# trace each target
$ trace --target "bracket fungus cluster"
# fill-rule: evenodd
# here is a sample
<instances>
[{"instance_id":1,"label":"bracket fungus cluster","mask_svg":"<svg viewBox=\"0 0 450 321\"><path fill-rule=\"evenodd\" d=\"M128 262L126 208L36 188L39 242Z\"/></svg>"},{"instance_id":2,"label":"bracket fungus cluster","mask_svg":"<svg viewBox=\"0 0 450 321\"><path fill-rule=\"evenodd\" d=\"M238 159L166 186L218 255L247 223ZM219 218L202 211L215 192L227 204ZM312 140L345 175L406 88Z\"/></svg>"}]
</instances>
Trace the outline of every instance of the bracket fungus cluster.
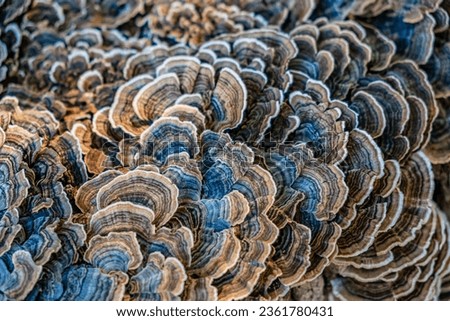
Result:
<instances>
[{"instance_id":1,"label":"bracket fungus cluster","mask_svg":"<svg viewBox=\"0 0 450 321\"><path fill-rule=\"evenodd\" d=\"M124 1L34 0L0 0L0 300L450 300L450 2L446 0L386 1L352 0L292 0L270 1L242 0L138 0Z\"/></svg>"}]
</instances>

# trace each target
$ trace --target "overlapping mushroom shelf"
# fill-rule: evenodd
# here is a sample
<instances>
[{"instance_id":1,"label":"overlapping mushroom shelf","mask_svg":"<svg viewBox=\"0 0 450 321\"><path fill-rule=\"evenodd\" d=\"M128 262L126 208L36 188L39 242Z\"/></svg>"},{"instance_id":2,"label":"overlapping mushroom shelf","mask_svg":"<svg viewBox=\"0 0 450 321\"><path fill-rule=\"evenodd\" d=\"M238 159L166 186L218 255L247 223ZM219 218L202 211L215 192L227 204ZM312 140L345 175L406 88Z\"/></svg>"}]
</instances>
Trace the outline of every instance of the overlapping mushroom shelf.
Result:
<instances>
[{"instance_id":1,"label":"overlapping mushroom shelf","mask_svg":"<svg viewBox=\"0 0 450 321\"><path fill-rule=\"evenodd\" d=\"M280 0L276 1L228 0L195 1L137 0L130 1L0 0L0 300L450 300L450 1Z\"/></svg>"}]
</instances>

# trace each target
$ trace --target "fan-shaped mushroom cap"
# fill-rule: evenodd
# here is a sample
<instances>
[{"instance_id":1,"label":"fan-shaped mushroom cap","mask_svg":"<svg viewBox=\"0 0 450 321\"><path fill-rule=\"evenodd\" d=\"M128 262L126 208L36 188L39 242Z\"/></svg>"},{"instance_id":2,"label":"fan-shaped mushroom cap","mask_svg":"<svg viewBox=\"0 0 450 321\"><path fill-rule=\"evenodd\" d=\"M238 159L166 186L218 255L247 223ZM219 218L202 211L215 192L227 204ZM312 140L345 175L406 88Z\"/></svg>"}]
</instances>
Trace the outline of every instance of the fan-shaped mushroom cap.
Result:
<instances>
[{"instance_id":1,"label":"fan-shaped mushroom cap","mask_svg":"<svg viewBox=\"0 0 450 321\"><path fill-rule=\"evenodd\" d=\"M94 214L91 217L89 225L89 236L106 236L111 232L122 232L131 231L136 233L140 237L148 241L150 240L151 236L155 233L153 223L155 216L153 211L147 207L129 202L116 202L98 211Z\"/></svg>"},{"instance_id":2,"label":"fan-shaped mushroom cap","mask_svg":"<svg viewBox=\"0 0 450 321\"><path fill-rule=\"evenodd\" d=\"M104 273L99 269L83 265L77 265L69 268L65 271L62 277L63 283L65 290L61 300L68 301L94 301L117 300L122 299L124 286L128 281L128 277L122 273L112 273L108 274Z\"/></svg>"},{"instance_id":3,"label":"fan-shaped mushroom cap","mask_svg":"<svg viewBox=\"0 0 450 321\"><path fill-rule=\"evenodd\" d=\"M0 0L0 299L15 300L431 300L449 298L450 236L449 60L449 4L442 0L386 1L314 1L197 0L59 1Z\"/></svg>"},{"instance_id":4,"label":"fan-shaped mushroom cap","mask_svg":"<svg viewBox=\"0 0 450 321\"><path fill-rule=\"evenodd\" d=\"M127 272L129 270L136 270L141 264L143 259L135 233L131 232L109 232L106 236L96 235L89 241L89 245L84 255L84 259L95 267L100 268L101 270L106 272L117 271Z\"/></svg>"},{"instance_id":5,"label":"fan-shaped mushroom cap","mask_svg":"<svg viewBox=\"0 0 450 321\"><path fill-rule=\"evenodd\" d=\"M123 201L145 206L153 210L155 214L155 219L154 224L158 226L162 225L170 219L177 207L177 203L178 189L170 180L158 173L140 170L135 170L116 177L100 188L96 197L97 208L101 209L111 204Z\"/></svg>"},{"instance_id":6,"label":"fan-shaped mushroom cap","mask_svg":"<svg viewBox=\"0 0 450 321\"><path fill-rule=\"evenodd\" d=\"M131 293L135 299L174 300L182 293L187 276L183 265L174 257L165 258L160 252L154 252L149 255L146 265L139 273L132 277L130 281Z\"/></svg>"},{"instance_id":7,"label":"fan-shaped mushroom cap","mask_svg":"<svg viewBox=\"0 0 450 321\"><path fill-rule=\"evenodd\" d=\"M0 280L0 288L5 300L6 299L17 300L24 300L30 291L31 291L38 280L42 267L35 264L29 252L20 250L15 252L10 259L12 261L7 264L12 264L12 268L10 271L3 260L0 260L1 275L3 276ZM8 260L8 257L4 258Z\"/></svg>"},{"instance_id":8,"label":"fan-shaped mushroom cap","mask_svg":"<svg viewBox=\"0 0 450 321\"><path fill-rule=\"evenodd\" d=\"M162 117L157 120L147 129L140 135L141 157L150 157L158 164L166 164L167 158L174 154L186 153L191 157L195 157L199 150L197 142L197 128L190 122L179 121L179 118L173 117Z\"/></svg>"}]
</instances>

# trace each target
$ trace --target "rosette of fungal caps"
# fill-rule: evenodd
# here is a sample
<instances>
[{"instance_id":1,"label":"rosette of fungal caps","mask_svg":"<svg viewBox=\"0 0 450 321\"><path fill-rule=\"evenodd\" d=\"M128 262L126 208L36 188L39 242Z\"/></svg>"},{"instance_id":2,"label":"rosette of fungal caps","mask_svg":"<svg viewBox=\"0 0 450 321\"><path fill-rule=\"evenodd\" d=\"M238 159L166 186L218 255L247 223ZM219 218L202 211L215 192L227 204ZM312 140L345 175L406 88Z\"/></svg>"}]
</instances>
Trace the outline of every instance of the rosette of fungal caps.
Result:
<instances>
[{"instance_id":1,"label":"rosette of fungal caps","mask_svg":"<svg viewBox=\"0 0 450 321\"><path fill-rule=\"evenodd\" d=\"M122 1L0 0L0 300L450 300L450 1L289 0L275 1L231 0L145 0Z\"/></svg>"}]
</instances>

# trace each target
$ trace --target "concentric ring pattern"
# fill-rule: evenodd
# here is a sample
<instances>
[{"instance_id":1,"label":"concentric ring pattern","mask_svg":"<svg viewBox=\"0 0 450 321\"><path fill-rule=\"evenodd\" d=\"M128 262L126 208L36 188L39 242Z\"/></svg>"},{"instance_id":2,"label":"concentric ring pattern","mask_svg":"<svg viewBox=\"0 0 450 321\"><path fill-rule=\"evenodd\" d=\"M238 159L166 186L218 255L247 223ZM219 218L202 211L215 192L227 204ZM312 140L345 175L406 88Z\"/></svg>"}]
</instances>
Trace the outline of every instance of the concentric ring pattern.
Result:
<instances>
[{"instance_id":1,"label":"concentric ring pattern","mask_svg":"<svg viewBox=\"0 0 450 321\"><path fill-rule=\"evenodd\" d=\"M0 0L0 300L450 300L450 0L280 0L276 1L238 0L118 0Z\"/></svg>"}]
</instances>

